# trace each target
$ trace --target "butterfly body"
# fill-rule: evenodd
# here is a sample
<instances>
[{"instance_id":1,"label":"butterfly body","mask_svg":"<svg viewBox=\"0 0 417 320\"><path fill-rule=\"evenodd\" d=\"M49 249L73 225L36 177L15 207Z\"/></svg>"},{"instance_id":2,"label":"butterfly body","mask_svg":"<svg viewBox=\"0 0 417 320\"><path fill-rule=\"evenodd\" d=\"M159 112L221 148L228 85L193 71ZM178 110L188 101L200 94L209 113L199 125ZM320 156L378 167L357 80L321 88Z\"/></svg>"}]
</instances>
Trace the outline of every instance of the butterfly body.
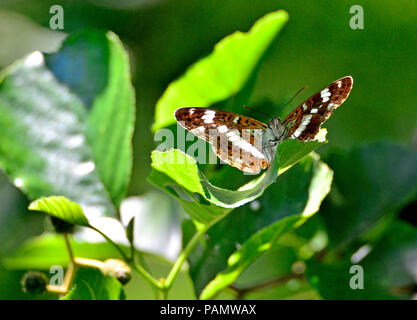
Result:
<instances>
[{"instance_id":1,"label":"butterfly body","mask_svg":"<svg viewBox=\"0 0 417 320\"><path fill-rule=\"evenodd\" d=\"M348 76L335 81L302 103L282 121L278 118L272 118L267 124L252 118L235 113L207 108L180 108L176 110L175 116L179 124L200 138L210 143L214 151L221 160L247 173L256 174L267 167L273 160L279 143L287 139L297 139L303 141L314 140L322 124L331 116L332 112L346 100L352 87L353 79Z\"/></svg>"},{"instance_id":2,"label":"butterfly body","mask_svg":"<svg viewBox=\"0 0 417 320\"><path fill-rule=\"evenodd\" d=\"M285 140L288 136L288 132L287 128L279 118L272 118L265 129L263 129L262 136L263 137L262 144L262 149L264 150L266 160L270 163L273 159L274 155L275 155L278 144Z\"/></svg>"}]
</instances>

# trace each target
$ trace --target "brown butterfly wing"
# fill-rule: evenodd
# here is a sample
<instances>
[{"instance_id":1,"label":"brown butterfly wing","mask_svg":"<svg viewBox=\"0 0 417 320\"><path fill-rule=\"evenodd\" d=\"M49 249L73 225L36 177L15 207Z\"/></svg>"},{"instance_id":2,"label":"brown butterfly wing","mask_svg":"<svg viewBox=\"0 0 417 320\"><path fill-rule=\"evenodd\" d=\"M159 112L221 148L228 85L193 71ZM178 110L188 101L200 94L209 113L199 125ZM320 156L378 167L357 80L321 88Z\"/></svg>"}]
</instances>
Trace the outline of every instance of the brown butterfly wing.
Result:
<instances>
[{"instance_id":1,"label":"brown butterfly wing","mask_svg":"<svg viewBox=\"0 0 417 320\"><path fill-rule=\"evenodd\" d=\"M352 88L353 80L349 75L345 77L337 80L314 95L301 104L285 118L284 123L287 126L289 138L296 138L305 141L314 140L320 129L320 126L330 117L334 110L342 104L347 98Z\"/></svg>"},{"instance_id":2,"label":"brown butterfly wing","mask_svg":"<svg viewBox=\"0 0 417 320\"><path fill-rule=\"evenodd\" d=\"M262 152L262 139L262 131L267 128L267 125L259 121L239 114L207 108L181 108L176 110L175 116L179 124L186 129L190 131L198 137L210 143L213 150L220 159L226 163L237 168L242 171L255 174L258 173L268 165Z\"/></svg>"}]
</instances>

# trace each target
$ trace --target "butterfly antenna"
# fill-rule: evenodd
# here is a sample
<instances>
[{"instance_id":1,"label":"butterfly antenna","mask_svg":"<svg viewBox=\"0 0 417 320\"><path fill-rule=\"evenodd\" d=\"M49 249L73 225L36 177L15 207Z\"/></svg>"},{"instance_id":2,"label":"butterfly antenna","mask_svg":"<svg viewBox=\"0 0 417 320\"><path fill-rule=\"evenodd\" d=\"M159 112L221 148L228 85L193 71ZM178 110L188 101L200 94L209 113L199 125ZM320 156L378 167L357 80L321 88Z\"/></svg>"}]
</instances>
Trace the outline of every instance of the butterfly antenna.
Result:
<instances>
[{"instance_id":1,"label":"butterfly antenna","mask_svg":"<svg viewBox=\"0 0 417 320\"><path fill-rule=\"evenodd\" d=\"M287 105L293 101L296 96L300 94L303 90L307 88L306 84L305 86L302 87L292 98L281 107L280 108L276 114L278 115Z\"/></svg>"},{"instance_id":2,"label":"butterfly antenna","mask_svg":"<svg viewBox=\"0 0 417 320\"><path fill-rule=\"evenodd\" d=\"M255 109L250 108L246 105L243 106L243 107L248 110L252 111L265 115L269 117L271 117L273 116L269 114Z\"/></svg>"}]
</instances>

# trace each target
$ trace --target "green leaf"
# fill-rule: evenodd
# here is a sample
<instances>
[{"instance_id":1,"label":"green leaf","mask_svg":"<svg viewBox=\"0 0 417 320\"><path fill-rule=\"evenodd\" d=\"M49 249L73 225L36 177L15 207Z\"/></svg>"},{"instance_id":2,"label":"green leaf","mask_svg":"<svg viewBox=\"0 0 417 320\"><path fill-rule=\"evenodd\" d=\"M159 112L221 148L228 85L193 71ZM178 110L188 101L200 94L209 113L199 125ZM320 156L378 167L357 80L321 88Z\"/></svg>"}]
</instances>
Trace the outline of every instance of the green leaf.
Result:
<instances>
[{"instance_id":1,"label":"green leaf","mask_svg":"<svg viewBox=\"0 0 417 320\"><path fill-rule=\"evenodd\" d=\"M266 172L254 179L237 190L231 190L222 188L212 185L198 168L195 160L190 156L176 149L165 152L154 151L152 154L152 171L148 179L152 183L179 199L182 205L192 218L204 223L209 222L217 216L225 214L231 210L224 210L238 207L255 199L262 195L265 189L275 181L278 175L284 172L297 162L316 148L322 143L317 141L313 141L302 144L294 140L286 140L278 146L276 157Z\"/></svg>"},{"instance_id":2,"label":"green leaf","mask_svg":"<svg viewBox=\"0 0 417 320\"><path fill-rule=\"evenodd\" d=\"M294 266L301 266L302 264L297 253L297 248L285 245L281 245L282 240L290 236L312 220L311 218L299 228L284 234L280 238L278 242L273 245L271 249L266 252L251 264L239 277L232 285L240 290L247 290L242 298L252 300L289 300L316 300L320 298L316 290L310 285L308 281L302 278L298 273L294 273ZM227 293L224 290L222 294ZM314 214L313 218L317 217Z\"/></svg>"},{"instance_id":3,"label":"green leaf","mask_svg":"<svg viewBox=\"0 0 417 320\"><path fill-rule=\"evenodd\" d=\"M332 153L328 160L329 166L335 170L334 186L329 198L323 206L321 213L328 231L331 248L346 245L359 236L364 234L377 226L380 221L396 214L398 210L417 197L417 151L390 142L380 142L357 147L346 154L336 152Z\"/></svg>"},{"instance_id":4,"label":"green leaf","mask_svg":"<svg viewBox=\"0 0 417 320\"><path fill-rule=\"evenodd\" d=\"M132 136L134 121L134 94L130 82L129 64L127 55L117 37L112 33L102 34L83 32L68 37L60 51L56 54L44 56L37 51L3 71L0 82L0 165L19 188L31 199L58 194L63 195L80 204L87 215L98 216L102 215L117 217L116 209L125 195L132 165L132 148L130 142Z\"/></svg>"},{"instance_id":5,"label":"green leaf","mask_svg":"<svg viewBox=\"0 0 417 320\"><path fill-rule=\"evenodd\" d=\"M0 257L13 252L22 245L24 241L31 237L36 236L42 233L45 224L44 217L34 212L30 212L27 208L29 203L24 195L15 187L8 182L6 176L0 171L0 201L1 205L0 210Z\"/></svg>"},{"instance_id":6,"label":"green leaf","mask_svg":"<svg viewBox=\"0 0 417 320\"><path fill-rule=\"evenodd\" d=\"M357 261L351 262L351 255L347 256L343 260L336 262L322 262L311 259L307 264L307 275L310 282L324 299L356 299L360 300L369 299L410 299L415 292L415 286L417 258L417 228L401 221L396 221L390 224L383 236L378 240L376 244L366 245L368 249L369 253ZM350 272L350 268L354 265L359 266L363 268L363 289L352 290L349 284L351 280L358 272ZM364 246L355 248L358 250Z\"/></svg>"},{"instance_id":7,"label":"green leaf","mask_svg":"<svg viewBox=\"0 0 417 320\"><path fill-rule=\"evenodd\" d=\"M117 36L113 33L109 32L107 36L109 47L109 66L108 81L105 90L98 95L95 100L89 115L87 126L87 139L92 148L94 158L97 165L100 177L109 193L114 204L119 207L121 200L125 197L131 173L133 152L131 142L134 130L135 114L135 97L134 90L130 82L130 67L128 54Z\"/></svg>"},{"instance_id":8,"label":"green leaf","mask_svg":"<svg viewBox=\"0 0 417 320\"><path fill-rule=\"evenodd\" d=\"M108 275L104 275L99 269L82 267L77 270L71 290L60 300L116 300L125 299L125 294L121 284L115 277Z\"/></svg>"},{"instance_id":9,"label":"green leaf","mask_svg":"<svg viewBox=\"0 0 417 320\"><path fill-rule=\"evenodd\" d=\"M223 100L239 92L248 80L265 52L277 35L288 19L288 15L283 9L269 14L257 21L247 33L235 32L217 43L213 52L190 67L181 78L171 83L157 103L155 121L153 127L154 131L171 124L175 122L174 111L180 107L191 106L206 107Z\"/></svg>"},{"instance_id":10,"label":"green leaf","mask_svg":"<svg viewBox=\"0 0 417 320\"><path fill-rule=\"evenodd\" d=\"M78 97L82 100L89 111L88 118L86 122L86 134L87 140L92 149L93 156L101 179L110 195L114 204L118 207L126 192L130 177L132 165L132 150L131 141L133 133L135 118L135 97L134 90L130 82L130 67L128 54L117 36L111 32L106 33L87 31L83 31L69 36L58 53L46 57L47 64L59 81L69 86Z\"/></svg>"},{"instance_id":11,"label":"green leaf","mask_svg":"<svg viewBox=\"0 0 417 320\"><path fill-rule=\"evenodd\" d=\"M90 208L102 215L116 215L114 210L92 162L91 153L84 137L83 120L86 116L86 111L78 98L72 94L54 78L52 73L45 67L42 53L36 52L5 70L0 85L0 149L0 164L17 187L21 189L30 199L34 199L55 194L62 194L83 205L86 209Z\"/></svg>"},{"instance_id":12,"label":"green leaf","mask_svg":"<svg viewBox=\"0 0 417 320\"><path fill-rule=\"evenodd\" d=\"M194 282L196 293L200 298L207 299L212 297L223 288L233 283L242 272L256 259L265 252L285 233L301 224L318 210L321 202L330 189L333 173L324 163L319 160L317 155L312 155L305 158L279 178L278 182L269 187L261 198L251 203L236 209L226 217L211 228L208 233L206 239L202 240L189 257L190 269L190 274ZM185 234L184 238L190 237Z\"/></svg>"},{"instance_id":13,"label":"green leaf","mask_svg":"<svg viewBox=\"0 0 417 320\"><path fill-rule=\"evenodd\" d=\"M120 211L122 223L118 220L113 218L103 217L89 219L88 223L105 234L116 243L126 254L130 254L129 239L133 238L136 250L148 255L156 255L171 260L176 258L181 248L181 237L179 207L175 200L159 191L155 191L138 197L130 197L124 201ZM26 242L10 255L10 253L0 262L12 269L48 269L51 264L66 265L69 260L63 236L54 237L49 234L45 234ZM71 245L75 255L83 257L103 260L107 258L120 258L119 252L99 234L90 228L83 228L75 237L71 237ZM158 206L157 212L153 209ZM31 214L26 211L26 215ZM127 225L126 229L122 225Z\"/></svg>"},{"instance_id":14,"label":"green leaf","mask_svg":"<svg viewBox=\"0 0 417 320\"><path fill-rule=\"evenodd\" d=\"M89 226L89 222L84 213L80 205L62 196L50 196L52 197L41 198L35 201L31 202L29 206L29 210L38 211L43 212L60 219L72 224L84 226Z\"/></svg>"},{"instance_id":15,"label":"green leaf","mask_svg":"<svg viewBox=\"0 0 417 320\"><path fill-rule=\"evenodd\" d=\"M48 69L50 69L59 82L64 84L76 95L80 98L85 106L90 110L97 95L104 91L108 82L110 49L109 51L109 43L106 33L86 30L75 32L76 33L69 34L57 52L50 54L45 54L45 63Z\"/></svg>"},{"instance_id":16,"label":"green leaf","mask_svg":"<svg viewBox=\"0 0 417 320\"><path fill-rule=\"evenodd\" d=\"M281 220L277 223L271 226L266 227L260 232L256 233L228 258L227 263L227 268L223 271L218 273L213 280L208 283L200 293L200 299L210 299L218 292L234 282L238 277L249 265L272 247L277 238L295 226L295 224L301 220L301 216L297 216L293 217L288 217Z\"/></svg>"},{"instance_id":17,"label":"green leaf","mask_svg":"<svg viewBox=\"0 0 417 320\"><path fill-rule=\"evenodd\" d=\"M130 243L133 244L134 240L134 231L135 217L132 217L127 226L126 227L126 236Z\"/></svg>"}]
</instances>

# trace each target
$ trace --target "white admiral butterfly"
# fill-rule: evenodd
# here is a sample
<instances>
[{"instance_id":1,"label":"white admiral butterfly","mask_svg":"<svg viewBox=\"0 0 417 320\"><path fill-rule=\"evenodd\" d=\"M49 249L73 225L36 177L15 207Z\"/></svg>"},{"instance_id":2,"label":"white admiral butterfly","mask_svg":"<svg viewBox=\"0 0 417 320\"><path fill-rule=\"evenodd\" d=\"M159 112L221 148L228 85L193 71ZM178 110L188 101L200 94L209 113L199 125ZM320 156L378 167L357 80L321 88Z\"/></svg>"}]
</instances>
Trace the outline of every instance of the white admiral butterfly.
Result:
<instances>
[{"instance_id":1,"label":"white admiral butterfly","mask_svg":"<svg viewBox=\"0 0 417 320\"><path fill-rule=\"evenodd\" d=\"M180 108L176 110L175 116L180 125L211 144L214 151L221 160L245 172L256 174L269 165L272 161L279 143L286 139L297 139L303 141L314 140L322 124L330 117L334 110L344 102L352 89L353 81L352 77L347 76L334 82L311 97L301 104L282 121L278 118L272 118L268 124L259 121L236 113L206 108Z\"/></svg>"}]
</instances>

